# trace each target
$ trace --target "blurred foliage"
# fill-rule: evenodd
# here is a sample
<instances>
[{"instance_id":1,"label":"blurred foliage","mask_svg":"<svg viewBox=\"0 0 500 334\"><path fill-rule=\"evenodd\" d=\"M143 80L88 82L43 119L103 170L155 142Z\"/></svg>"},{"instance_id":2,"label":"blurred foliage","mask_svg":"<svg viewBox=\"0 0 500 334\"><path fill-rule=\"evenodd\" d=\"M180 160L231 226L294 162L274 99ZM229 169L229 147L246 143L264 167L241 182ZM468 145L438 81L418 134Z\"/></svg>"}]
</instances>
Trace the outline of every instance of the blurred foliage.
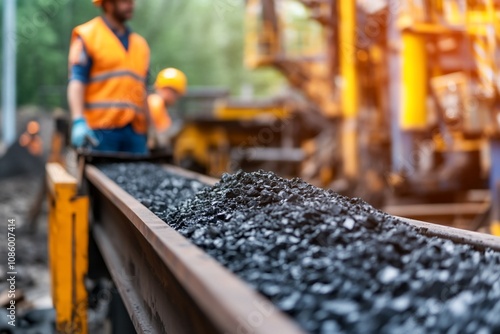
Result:
<instances>
[{"instance_id":1,"label":"blurred foliage","mask_svg":"<svg viewBox=\"0 0 500 334\"><path fill-rule=\"evenodd\" d=\"M283 82L279 74L271 70L250 71L243 66L244 48L244 0L137 0L137 9L135 17L130 24L133 30L145 37L148 41L152 51L151 68L152 80L163 67L176 67L186 72L191 85L200 86L218 86L230 88L233 95L238 95L243 85L252 85L257 96L273 94ZM65 87L68 75L67 58L71 31L74 26L85 22L100 14L100 10L94 7L89 0L17 0L17 15L18 21L16 39L18 47L17 52L18 104L42 104L52 106L65 106Z\"/></svg>"}]
</instances>

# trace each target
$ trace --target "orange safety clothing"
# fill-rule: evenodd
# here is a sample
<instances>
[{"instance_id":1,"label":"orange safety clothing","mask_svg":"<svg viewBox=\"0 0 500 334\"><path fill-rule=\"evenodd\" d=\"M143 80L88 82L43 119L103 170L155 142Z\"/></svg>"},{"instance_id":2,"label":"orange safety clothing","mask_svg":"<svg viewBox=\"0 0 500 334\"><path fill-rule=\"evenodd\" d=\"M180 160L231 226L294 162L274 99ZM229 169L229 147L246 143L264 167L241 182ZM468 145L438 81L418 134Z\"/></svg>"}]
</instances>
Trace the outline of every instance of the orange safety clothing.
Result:
<instances>
[{"instance_id":1,"label":"orange safety clothing","mask_svg":"<svg viewBox=\"0 0 500 334\"><path fill-rule=\"evenodd\" d=\"M137 133L146 133L146 125L139 121L142 117L136 117L144 113L144 104L146 97L146 79L149 67L150 51L147 42L140 36L134 33L130 33L128 52L118 38L100 16L90 21L75 28L72 37L72 43L79 43L78 39L82 40L86 51L93 62L90 74L90 80L85 89L84 100L85 104L84 115L90 129L108 129L121 128L131 123Z\"/></svg>"}]
</instances>

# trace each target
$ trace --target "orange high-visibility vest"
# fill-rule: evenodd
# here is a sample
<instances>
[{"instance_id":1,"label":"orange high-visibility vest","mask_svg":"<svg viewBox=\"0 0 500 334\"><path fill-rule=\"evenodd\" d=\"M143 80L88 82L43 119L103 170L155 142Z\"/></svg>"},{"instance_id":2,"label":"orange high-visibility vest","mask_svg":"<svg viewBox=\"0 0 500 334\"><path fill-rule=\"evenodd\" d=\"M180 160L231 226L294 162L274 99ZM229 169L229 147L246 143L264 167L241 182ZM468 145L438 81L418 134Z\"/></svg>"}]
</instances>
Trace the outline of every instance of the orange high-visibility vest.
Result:
<instances>
[{"instance_id":1,"label":"orange high-visibility vest","mask_svg":"<svg viewBox=\"0 0 500 334\"><path fill-rule=\"evenodd\" d=\"M100 16L75 28L72 37L72 43L79 37L83 41L86 51L92 60L90 79L85 89L85 105L84 116L89 126L93 129L110 129L123 127L131 123L138 133L146 133L145 124L138 124L136 115L144 113L144 104L146 97L146 78L150 63L150 51L147 43L139 34L131 33L129 37L129 46L128 51Z\"/></svg>"},{"instance_id":2,"label":"orange high-visibility vest","mask_svg":"<svg viewBox=\"0 0 500 334\"><path fill-rule=\"evenodd\" d=\"M148 102L150 114L151 116L151 120L155 126L156 130L160 132L166 131L171 125L171 119L169 115L164 101L160 95L156 94L152 94L148 96Z\"/></svg>"}]
</instances>

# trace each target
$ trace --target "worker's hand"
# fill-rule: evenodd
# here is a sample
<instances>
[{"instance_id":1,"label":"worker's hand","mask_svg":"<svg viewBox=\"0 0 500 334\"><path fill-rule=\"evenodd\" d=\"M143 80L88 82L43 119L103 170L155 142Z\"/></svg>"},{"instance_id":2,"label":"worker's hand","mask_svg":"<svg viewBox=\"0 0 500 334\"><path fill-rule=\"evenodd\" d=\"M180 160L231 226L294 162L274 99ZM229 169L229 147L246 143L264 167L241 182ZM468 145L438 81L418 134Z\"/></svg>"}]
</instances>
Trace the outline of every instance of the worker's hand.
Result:
<instances>
[{"instance_id":1,"label":"worker's hand","mask_svg":"<svg viewBox=\"0 0 500 334\"><path fill-rule=\"evenodd\" d=\"M95 134L88 126L84 118L77 118L73 122L71 133L71 144L77 148L80 148L87 144L87 141L94 146L98 145L98 140Z\"/></svg>"}]
</instances>

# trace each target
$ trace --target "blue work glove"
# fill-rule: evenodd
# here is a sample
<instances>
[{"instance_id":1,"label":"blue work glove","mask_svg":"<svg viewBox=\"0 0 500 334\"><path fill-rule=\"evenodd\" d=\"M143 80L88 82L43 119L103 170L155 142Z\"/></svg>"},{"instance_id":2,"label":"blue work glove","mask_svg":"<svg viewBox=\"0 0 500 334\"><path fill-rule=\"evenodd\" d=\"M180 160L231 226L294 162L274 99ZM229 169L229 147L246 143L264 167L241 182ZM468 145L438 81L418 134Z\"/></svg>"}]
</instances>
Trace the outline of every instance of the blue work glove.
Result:
<instances>
[{"instance_id":1,"label":"blue work glove","mask_svg":"<svg viewBox=\"0 0 500 334\"><path fill-rule=\"evenodd\" d=\"M94 146L98 145L98 140L93 130L89 128L84 118L77 118L73 122L71 133L71 141L72 145L79 149L88 143Z\"/></svg>"}]
</instances>

